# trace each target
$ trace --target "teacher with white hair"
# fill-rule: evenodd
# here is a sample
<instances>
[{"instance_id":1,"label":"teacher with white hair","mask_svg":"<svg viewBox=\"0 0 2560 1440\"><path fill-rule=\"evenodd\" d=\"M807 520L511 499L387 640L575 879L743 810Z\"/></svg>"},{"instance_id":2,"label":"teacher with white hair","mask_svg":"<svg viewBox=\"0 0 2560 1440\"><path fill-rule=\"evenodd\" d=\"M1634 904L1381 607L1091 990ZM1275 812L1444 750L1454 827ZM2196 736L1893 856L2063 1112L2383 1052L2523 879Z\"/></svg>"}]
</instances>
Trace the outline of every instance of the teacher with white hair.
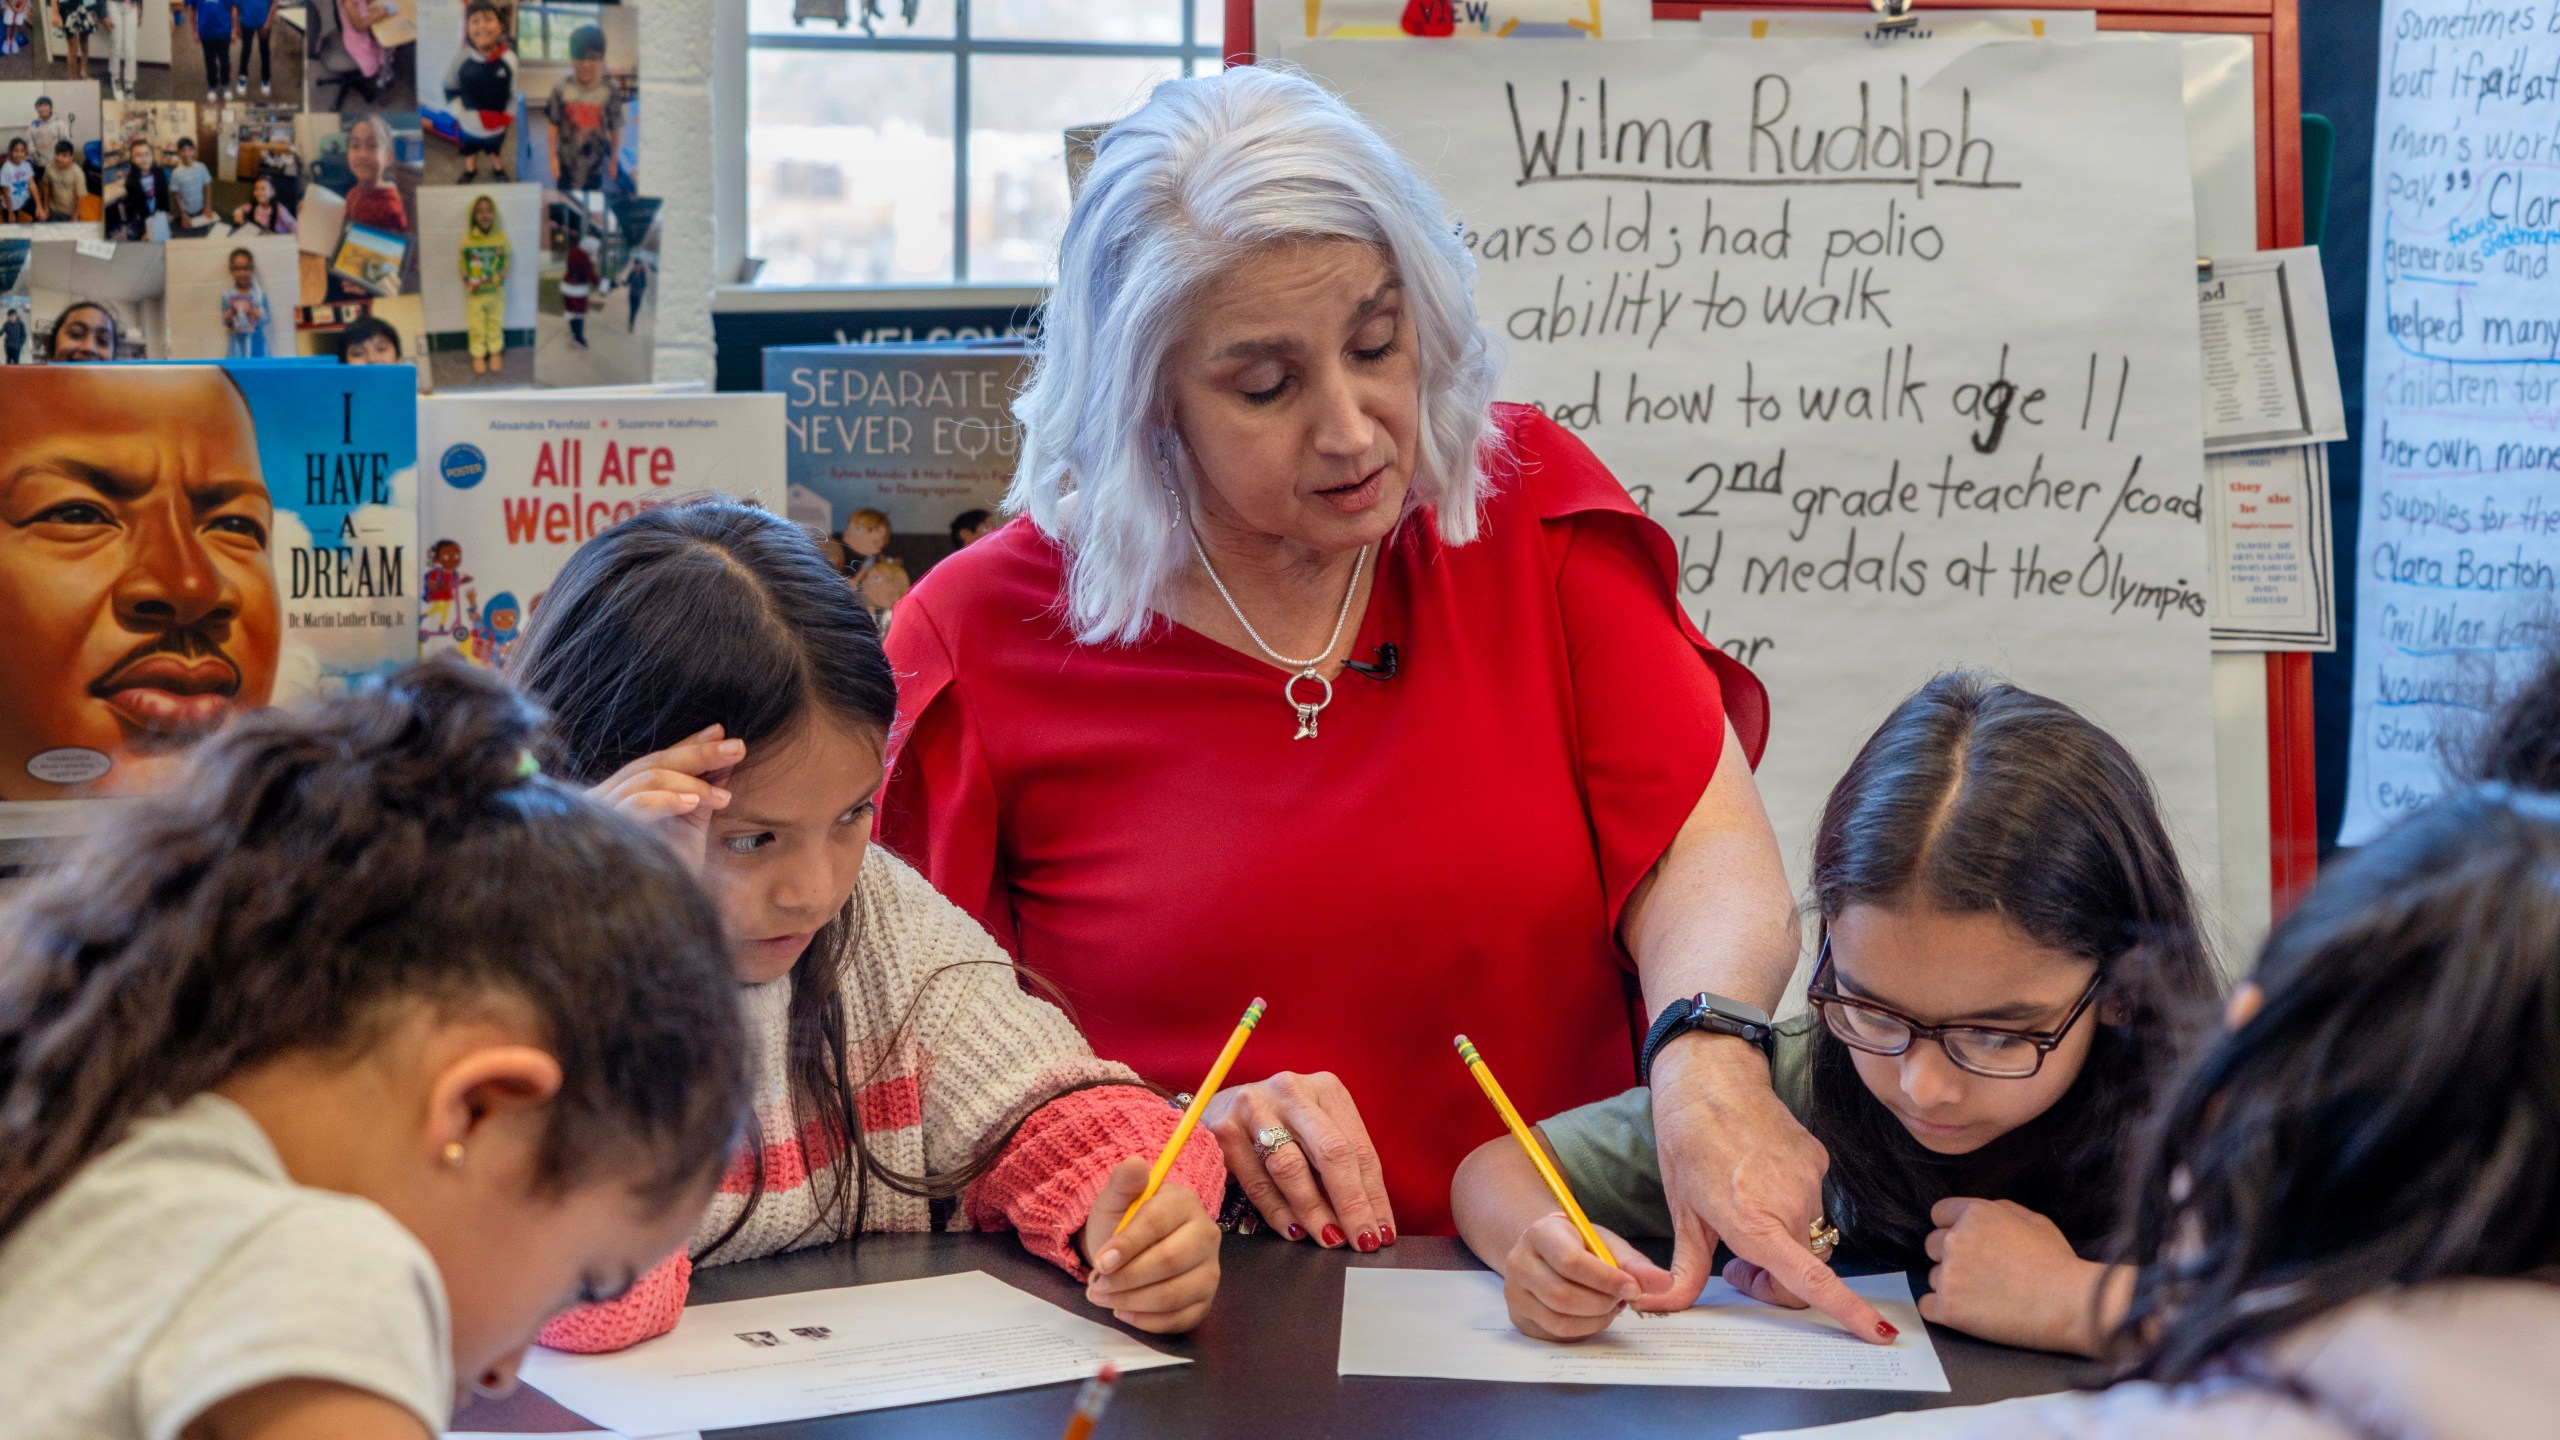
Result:
<instances>
[{"instance_id":1,"label":"teacher with white hair","mask_svg":"<svg viewBox=\"0 0 2560 1440\"><path fill-rule=\"evenodd\" d=\"M887 647L903 682L881 833L1032 970L1063 987L1096 1048L1171 1090L1194 1083L1248 999L1267 996L1270 1012L1208 1117L1245 1199L1281 1234L1370 1252L1405 1230L1447 1233L1457 1163L1500 1124L1450 1049L1455 1032L1474 1038L1525 1114L1550 1114L1624 1090L1649 1060L1661 1157L1679 1237L1672 1271L1641 1270L1644 1309L1685 1307L1705 1285L1717 1239L1863 1336L1882 1322L1810 1249L1826 1155L1775 1099L1761 1041L1798 946L1782 863L1750 771L1768 730L1765 692L1682 613L1671 542L1581 443L1533 409L1491 403L1500 361L1471 308L1472 262L1433 191L1367 123L1302 75L1253 66L1166 84L1105 135L1067 225L1037 368L1016 409L1026 429L1006 526L941 563L902 604Z\"/></svg>"}]
</instances>

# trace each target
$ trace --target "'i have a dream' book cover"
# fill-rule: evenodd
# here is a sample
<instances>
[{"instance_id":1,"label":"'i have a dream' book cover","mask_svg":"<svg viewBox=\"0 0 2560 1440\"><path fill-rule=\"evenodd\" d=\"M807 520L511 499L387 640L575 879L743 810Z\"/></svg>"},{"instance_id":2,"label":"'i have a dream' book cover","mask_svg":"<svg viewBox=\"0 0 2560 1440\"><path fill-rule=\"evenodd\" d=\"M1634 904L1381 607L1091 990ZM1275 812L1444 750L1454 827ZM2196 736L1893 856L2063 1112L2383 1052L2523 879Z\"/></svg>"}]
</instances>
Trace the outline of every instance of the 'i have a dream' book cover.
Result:
<instances>
[{"instance_id":1,"label":"'i have a dream' book cover","mask_svg":"<svg viewBox=\"0 0 2560 1440\"><path fill-rule=\"evenodd\" d=\"M221 364L53 365L0 368L0 610L9 631L0 670L0 802L11 805L141 793L164 781L188 743L243 711L332 693L416 659L415 381L407 367L353 367L293 360Z\"/></svg>"}]
</instances>

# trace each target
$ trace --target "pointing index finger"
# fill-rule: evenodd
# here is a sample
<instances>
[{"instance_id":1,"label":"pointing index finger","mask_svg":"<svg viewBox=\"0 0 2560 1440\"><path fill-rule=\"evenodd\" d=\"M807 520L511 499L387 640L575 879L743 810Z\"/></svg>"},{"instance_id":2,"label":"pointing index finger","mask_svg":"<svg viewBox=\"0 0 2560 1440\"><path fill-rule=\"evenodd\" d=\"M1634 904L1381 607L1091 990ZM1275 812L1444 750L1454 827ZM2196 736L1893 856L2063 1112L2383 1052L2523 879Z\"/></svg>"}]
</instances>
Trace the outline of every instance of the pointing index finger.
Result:
<instances>
[{"instance_id":1,"label":"pointing index finger","mask_svg":"<svg viewBox=\"0 0 2560 1440\"><path fill-rule=\"evenodd\" d=\"M1739 1257L1763 1268L1775 1282L1843 1325L1851 1334L1874 1344L1891 1345L1899 1333L1869 1302L1845 1284L1834 1271L1799 1240L1779 1229L1755 1227L1750 1233L1729 1236L1728 1243Z\"/></svg>"}]
</instances>

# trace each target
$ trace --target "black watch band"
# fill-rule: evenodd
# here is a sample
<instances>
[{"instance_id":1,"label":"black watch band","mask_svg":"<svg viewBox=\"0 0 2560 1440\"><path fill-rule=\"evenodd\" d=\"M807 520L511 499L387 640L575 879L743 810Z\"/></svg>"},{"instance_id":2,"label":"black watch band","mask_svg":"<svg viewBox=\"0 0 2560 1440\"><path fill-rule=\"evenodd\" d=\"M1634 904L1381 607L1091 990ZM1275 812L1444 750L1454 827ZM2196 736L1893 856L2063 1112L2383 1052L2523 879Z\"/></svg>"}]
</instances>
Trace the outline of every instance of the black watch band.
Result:
<instances>
[{"instance_id":1,"label":"black watch band","mask_svg":"<svg viewBox=\"0 0 2560 1440\"><path fill-rule=\"evenodd\" d=\"M1706 992L1672 1002L1656 1019L1645 1038L1639 1061L1639 1081L1650 1085L1650 1068L1663 1046L1676 1036L1694 1031L1731 1035L1747 1040L1774 1060L1774 1027L1768 1014L1761 1008Z\"/></svg>"}]
</instances>

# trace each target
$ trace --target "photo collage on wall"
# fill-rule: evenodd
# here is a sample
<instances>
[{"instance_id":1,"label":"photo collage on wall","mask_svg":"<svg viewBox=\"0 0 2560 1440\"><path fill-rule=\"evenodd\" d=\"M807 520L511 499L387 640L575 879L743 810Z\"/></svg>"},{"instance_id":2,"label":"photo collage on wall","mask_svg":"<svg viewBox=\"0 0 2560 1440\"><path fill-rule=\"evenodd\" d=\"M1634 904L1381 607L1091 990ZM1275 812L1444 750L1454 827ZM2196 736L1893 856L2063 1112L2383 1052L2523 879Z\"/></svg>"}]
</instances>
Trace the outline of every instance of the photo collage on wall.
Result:
<instances>
[{"instance_id":1,"label":"photo collage on wall","mask_svg":"<svg viewBox=\"0 0 2560 1440\"><path fill-rule=\"evenodd\" d=\"M639 184L639 0L0 0L0 363L334 356L356 363L415 363L421 391L647 383L652 377L659 202Z\"/></svg>"}]
</instances>

